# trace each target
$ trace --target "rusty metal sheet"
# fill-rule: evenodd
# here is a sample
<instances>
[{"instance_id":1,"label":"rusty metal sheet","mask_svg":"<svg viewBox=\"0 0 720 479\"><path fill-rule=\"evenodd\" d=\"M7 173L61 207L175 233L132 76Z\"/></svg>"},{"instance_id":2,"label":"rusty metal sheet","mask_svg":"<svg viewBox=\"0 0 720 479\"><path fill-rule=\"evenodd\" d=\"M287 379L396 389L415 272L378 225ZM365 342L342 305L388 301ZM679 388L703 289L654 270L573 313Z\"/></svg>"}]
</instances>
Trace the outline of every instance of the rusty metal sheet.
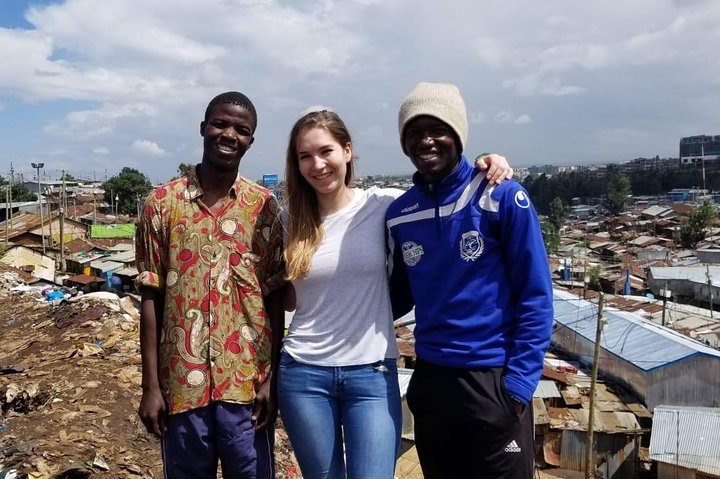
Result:
<instances>
[{"instance_id":1,"label":"rusty metal sheet","mask_svg":"<svg viewBox=\"0 0 720 479\"><path fill-rule=\"evenodd\" d=\"M559 381L565 384L570 384L567 377L567 373L557 371L546 365L543 370L543 376L552 380Z\"/></svg>"},{"instance_id":2,"label":"rusty metal sheet","mask_svg":"<svg viewBox=\"0 0 720 479\"><path fill-rule=\"evenodd\" d=\"M569 406L582 405L582 398L580 393L576 386L568 386L561 391L561 396L562 395L566 405Z\"/></svg>"},{"instance_id":3,"label":"rusty metal sheet","mask_svg":"<svg viewBox=\"0 0 720 479\"><path fill-rule=\"evenodd\" d=\"M628 409L637 417L646 418L652 418L652 413L643 405L639 403L631 402L626 402L625 404Z\"/></svg>"},{"instance_id":4,"label":"rusty metal sheet","mask_svg":"<svg viewBox=\"0 0 720 479\"><path fill-rule=\"evenodd\" d=\"M618 401L595 400L595 405L597 410L605 412L630 411L622 402Z\"/></svg>"},{"instance_id":5,"label":"rusty metal sheet","mask_svg":"<svg viewBox=\"0 0 720 479\"><path fill-rule=\"evenodd\" d=\"M544 435L543 446L543 457L546 463L553 466L560 466L561 460L561 449L562 431L550 431Z\"/></svg>"},{"instance_id":6,"label":"rusty metal sheet","mask_svg":"<svg viewBox=\"0 0 720 479\"><path fill-rule=\"evenodd\" d=\"M543 399L535 397L533 400L534 424L536 425L541 425L550 424L550 417L544 403Z\"/></svg>"},{"instance_id":7,"label":"rusty metal sheet","mask_svg":"<svg viewBox=\"0 0 720 479\"><path fill-rule=\"evenodd\" d=\"M615 419L617 423L619 428L618 432L627 431L631 431L640 430L641 428L635 416L632 412L621 412L619 411L614 413Z\"/></svg>"},{"instance_id":8,"label":"rusty metal sheet","mask_svg":"<svg viewBox=\"0 0 720 479\"><path fill-rule=\"evenodd\" d=\"M554 429L570 429L574 430L579 428L579 424L574 417L570 409L564 408L559 408L547 407L548 413L550 420L550 427Z\"/></svg>"}]
</instances>

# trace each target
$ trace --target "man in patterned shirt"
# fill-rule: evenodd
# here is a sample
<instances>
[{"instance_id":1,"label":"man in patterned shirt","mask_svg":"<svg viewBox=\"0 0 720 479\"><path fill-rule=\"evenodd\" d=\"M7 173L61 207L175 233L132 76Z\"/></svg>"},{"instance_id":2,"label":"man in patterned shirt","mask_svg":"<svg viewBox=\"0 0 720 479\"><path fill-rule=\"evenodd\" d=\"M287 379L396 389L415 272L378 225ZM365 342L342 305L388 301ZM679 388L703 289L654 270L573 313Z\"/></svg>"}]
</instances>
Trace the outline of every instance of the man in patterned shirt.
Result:
<instances>
[{"instance_id":1,"label":"man in patterned shirt","mask_svg":"<svg viewBox=\"0 0 720 479\"><path fill-rule=\"evenodd\" d=\"M276 367L282 334L283 314L280 291L283 284L282 234L277 201L269 191L237 174L240 160L253 142L257 119L253 103L242 93L228 92L215 97L209 104L199 130L204 142L202 162L189 174L155 189L146 200L138 227L137 254L140 273L136 281L142 292L141 323L140 333L143 377L139 414L148 431L161 438L165 477L194 479L215 478L219 459L225 479L274 477L272 436L277 409L275 399Z\"/></svg>"}]
</instances>

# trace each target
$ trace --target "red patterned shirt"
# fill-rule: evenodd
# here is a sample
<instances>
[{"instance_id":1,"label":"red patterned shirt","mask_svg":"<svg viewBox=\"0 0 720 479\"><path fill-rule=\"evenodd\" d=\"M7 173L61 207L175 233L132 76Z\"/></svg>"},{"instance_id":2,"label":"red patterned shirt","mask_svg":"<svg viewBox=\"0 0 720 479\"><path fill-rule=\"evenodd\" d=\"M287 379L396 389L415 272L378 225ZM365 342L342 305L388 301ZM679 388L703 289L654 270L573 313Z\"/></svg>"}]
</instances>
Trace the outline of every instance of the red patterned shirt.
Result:
<instances>
[{"instance_id":1,"label":"red patterned shirt","mask_svg":"<svg viewBox=\"0 0 720 479\"><path fill-rule=\"evenodd\" d=\"M271 328L262 297L283 284L282 230L277 199L267 190L239 175L216 217L202 202L203 193L195 172L155 189L145 203L137 232L138 285L157 289L164 294L164 313L159 344L159 380L171 414L205 406L213 400L248 404L254 400L257 389L270 370Z\"/></svg>"}]
</instances>

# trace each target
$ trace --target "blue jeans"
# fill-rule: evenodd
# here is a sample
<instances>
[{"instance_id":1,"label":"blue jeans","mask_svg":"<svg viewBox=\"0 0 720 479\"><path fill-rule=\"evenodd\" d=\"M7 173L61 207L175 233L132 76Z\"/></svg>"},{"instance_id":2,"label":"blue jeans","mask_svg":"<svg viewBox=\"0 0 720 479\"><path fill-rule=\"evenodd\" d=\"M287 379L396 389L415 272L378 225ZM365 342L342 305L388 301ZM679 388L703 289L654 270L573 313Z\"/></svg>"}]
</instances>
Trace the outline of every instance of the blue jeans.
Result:
<instances>
[{"instance_id":1,"label":"blue jeans","mask_svg":"<svg viewBox=\"0 0 720 479\"><path fill-rule=\"evenodd\" d=\"M400 443L402 416L396 361L392 358L372 364L342 367L330 367L314 366L297 362L288 354L283 352L280 362L278 397L281 416L304 477L310 479L392 479Z\"/></svg>"}]
</instances>

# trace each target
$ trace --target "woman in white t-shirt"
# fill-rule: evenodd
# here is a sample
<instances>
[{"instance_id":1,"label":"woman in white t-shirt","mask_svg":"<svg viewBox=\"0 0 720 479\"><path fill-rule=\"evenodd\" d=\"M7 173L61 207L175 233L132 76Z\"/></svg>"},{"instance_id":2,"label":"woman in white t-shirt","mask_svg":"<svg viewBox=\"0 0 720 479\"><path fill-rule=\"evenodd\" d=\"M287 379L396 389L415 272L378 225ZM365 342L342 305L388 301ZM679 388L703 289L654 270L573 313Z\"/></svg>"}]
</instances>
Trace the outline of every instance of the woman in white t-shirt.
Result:
<instances>
[{"instance_id":1,"label":"woman in white t-shirt","mask_svg":"<svg viewBox=\"0 0 720 479\"><path fill-rule=\"evenodd\" d=\"M283 421L305 479L327 478L392 479L400 441L401 409L396 360L398 355L388 291L384 223L387 206L404 191L382 188L359 189L352 187L354 158L351 138L347 128L337 114L327 110L309 113L298 120L291 131L286 159L287 230L285 244L287 278L291 283L289 303L295 313L283 344L278 381L278 400ZM492 163L488 174L499 182L512 173L503 157L491 155L487 161Z\"/></svg>"}]
</instances>

